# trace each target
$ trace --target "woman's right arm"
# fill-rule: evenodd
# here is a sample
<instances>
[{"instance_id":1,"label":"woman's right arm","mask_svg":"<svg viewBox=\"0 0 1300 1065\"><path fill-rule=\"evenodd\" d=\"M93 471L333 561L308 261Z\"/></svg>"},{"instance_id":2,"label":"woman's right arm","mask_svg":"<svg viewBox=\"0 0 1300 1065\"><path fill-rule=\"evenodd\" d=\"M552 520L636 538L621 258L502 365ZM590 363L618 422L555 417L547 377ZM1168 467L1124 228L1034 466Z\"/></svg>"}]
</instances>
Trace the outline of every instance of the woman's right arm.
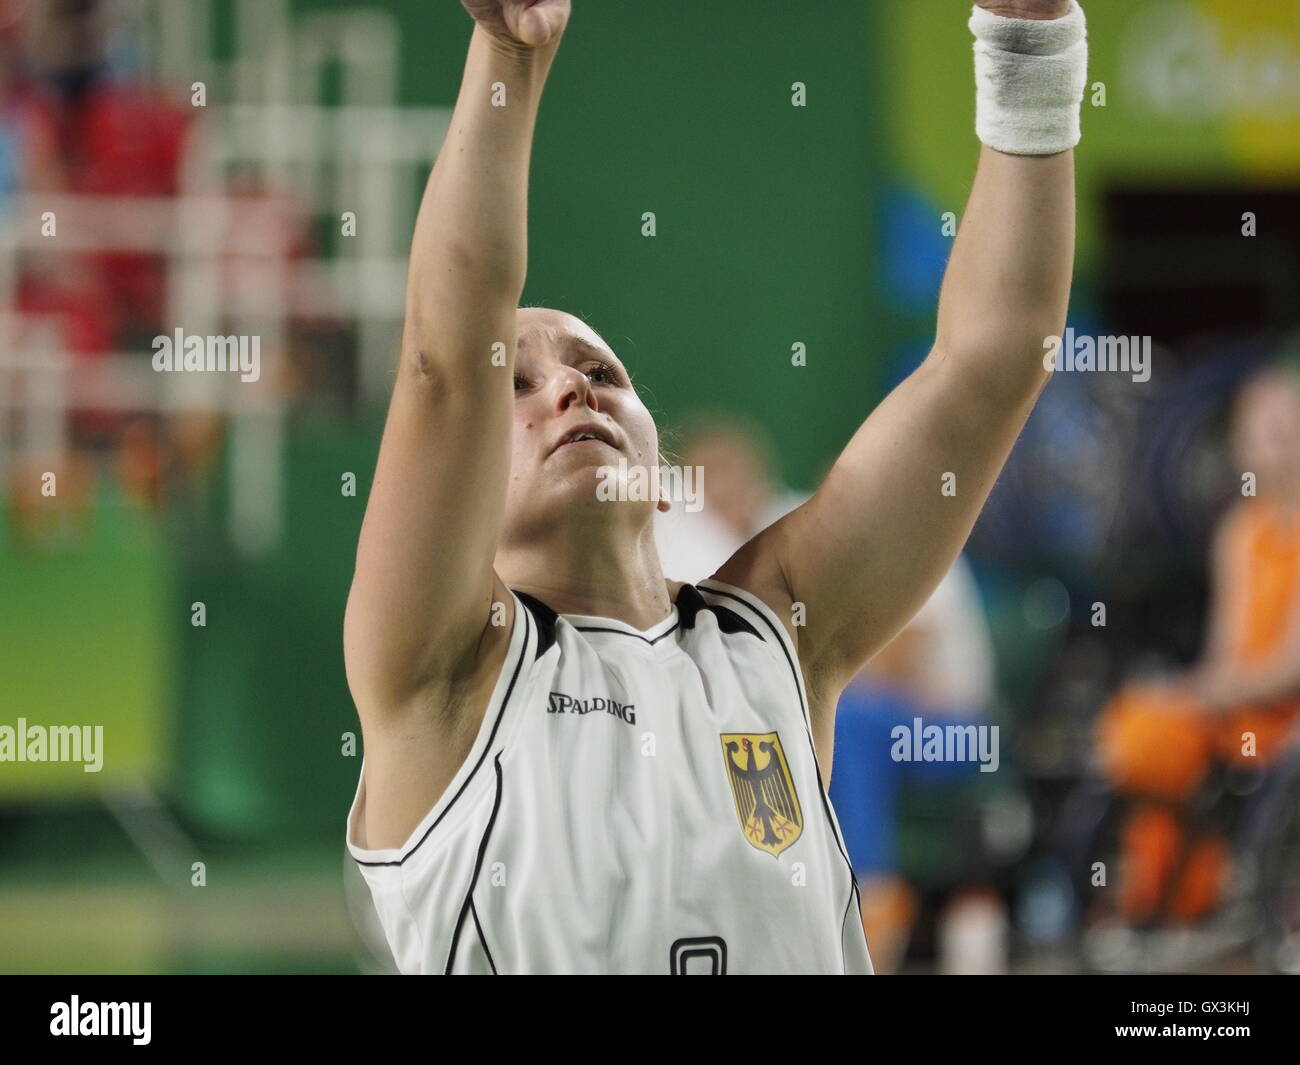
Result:
<instances>
[{"instance_id":1,"label":"woman's right arm","mask_svg":"<svg viewBox=\"0 0 1300 1065\"><path fill-rule=\"evenodd\" d=\"M388 717L427 692L453 684L472 669L494 596L493 558L502 523L511 447L516 307L525 281L527 180L532 138L542 89L568 15L568 0L463 0L476 21L454 114L421 200L410 255L401 356L359 542L344 626L345 661L350 689L363 720Z\"/></svg>"}]
</instances>

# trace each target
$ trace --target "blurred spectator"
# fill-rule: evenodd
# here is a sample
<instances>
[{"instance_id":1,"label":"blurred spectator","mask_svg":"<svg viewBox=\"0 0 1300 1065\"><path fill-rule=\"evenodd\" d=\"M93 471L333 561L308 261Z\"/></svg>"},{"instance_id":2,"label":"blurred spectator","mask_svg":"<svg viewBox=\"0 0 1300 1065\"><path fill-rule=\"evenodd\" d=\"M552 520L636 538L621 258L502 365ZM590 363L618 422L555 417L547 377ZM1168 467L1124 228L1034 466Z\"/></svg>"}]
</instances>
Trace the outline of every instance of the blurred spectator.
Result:
<instances>
[{"instance_id":1,"label":"blurred spectator","mask_svg":"<svg viewBox=\"0 0 1300 1065\"><path fill-rule=\"evenodd\" d=\"M892 758L893 730L900 726L911 733L916 717L928 724L939 718L950 724L977 723L990 707L994 694L994 663L991 636L981 608L977 586L964 558L959 557L931 596L900 634L876 655L845 689L837 710L835 752L830 794L860 887L863 919L875 967L879 973L896 972L902 961L919 907L918 894L901 873L897 839L901 791L906 782L925 787L960 780L979 770L975 762L904 762ZM977 908L958 895L945 916L961 916L961 935L946 937L959 944L981 941L980 932L971 926L992 914L993 925L1005 926L1005 914L999 899L981 896ZM990 960L984 947L979 962L961 961L961 967L983 970L1006 963L1004 943Z\"/></svg>"},{"instance_id":2,"label":"blurred spectator","mask_svg":"<svg viewBox=\"0 0 1300 1065\"><path fill-rule=\"evenodd\" d=\"M165 201L181 194L182 169L198 135L192 109L153 86L119 76L107 58L116 12L106 0L54 0L17 7L0 0L0 199L23 192L87 198L75 218L58 217L60 230L70 226L110 244L121 234L120 218L101 198L135 197ZM19 315L57 321L60 343L80 359L124 351L147 359L154 338L185 324L170 320L167 262L162 252L110 247L89 251L68 249L56 238L21 260L16 298ZM224 310L271 302L267 317L298 305L294 267L314 251L308 204L270 188L255 166L206 175L212 193L224 191L234 204L217 236L216 282ZM222 430L211 414L186 411L160 418L155 410L82 409L69 412L72 448L104 456L125 497L150 505L160 504L167 485L208 471ZM269 387L293 393L313 387L330 353L321 346L337 332L337 323L325 321L297 348L291 365L279 348L264 349ZM217 328L233 332L224 316Z\"/></svg>"},{"instance_id":3,"label":"blurred spectator","mask_svg":"<svg viewBox=\"0 0 1300 1065\"><path fill-rule=\"evenodd\" d=\"M77 196L176 196L188 120L185 112L148 88L117 82L106 59L110 7L99 0L49 0L22 6L8 23L21 31L0 41L0 96L6 119L0 135L0 187L8 174L10 195L20 191ZM80 251L63 248L55 236L46 248L23 255L15 298L19 315L57 320L63 345L81 359L133 348L161 332L166 295L164 264L159 254L129 250ZM114 470L127 495L147 504L157 502L162 461L156 418L119 411L78 409L69 413L73 448L114 452ZM55 216L61 226L112 227L114 213L100 210L76 219ZM6 144L17 145L21 166L5 165ZM64 460L75 466L81 459L67 455ZM12 46L20 38L21 56ZM78 478L89 489L92 479Z\"/></svg>"},{"instance_id":4,"label":"blurred spectator","mask_svg":"<svg viewBox=\"0 0 1300 1065\"><path fill-rule=\"evenodd\" d=\"M666 578L695 582L709 577L748 540L806 500L806 495L782 488L777 479L770 441L757 423L733 414L715 413L699 417L683 434L682 466L702 470L702 509L688 511L682 501L674 501L670 512L657 514L655 533Z\"/></svg>"},{"instance_id":5,"label":"blurred spectator","mask_svg":"<svg viewBox=\"0 0 1300 1065\"><path fill-rule=\"evenodd\" d=\"M1190 920L1206 915L1220 898L1227 865L1227 842L1215 835L1201 836L1180 860L1184 834L1177 815L1215 762L1248 771L1266 770L1286 749L1300 711L1300 376L1294 366L1280 364L1256 373L1241 389L1235 401L1232 444L1243 481L1243 495L1220 520L1210 562L1212 589L1206 642L1200 661L1181 678L1127 684L1099 711L1097 736L1102 770L1120 791L1136 799L1121 836L1127 874L1119 900L1122 915L1133 923L1150 919L1163 898L1176 918ZM1179 866L1178 884L1168 883Z\"/></svg>"},{"instance_id":6,"label":"blurred spectator","mask_svg":"<svg viewBox=\"0 0 1300 1065\"><path fill-rule=\"evenodd\" d=\"M23 69L20 28L21 7L13 0L0 0L0 213L6 212L12 199L24 189L48 187L53 180L53 146L34 110L31 89Z\"/></svg>"},{"instance_id":7,"label":"blurred spectator","mask_svg":"<svg viewBox=\"0 0 1300 1065\"><path fill-rule=\"evenodd\" d=\"M117 81L106 59L109 7L98 0L50 0L29 8L25 26L31 119L52 147L54 166L43 187L74 195L103 196L176 196L188 120L187 113L148 87ZM68 253L61 253L55 278L38 269L27 298L41 310L59 309L69 320L69 343L77 350L88 353L110 346L129 346L132 338L159 333L165 294L163 267L159 256L135 251L103 251L75 257L85 262L70 263ZM92 330L84 319L108 318Z\"/></svg>"}]
</instances>

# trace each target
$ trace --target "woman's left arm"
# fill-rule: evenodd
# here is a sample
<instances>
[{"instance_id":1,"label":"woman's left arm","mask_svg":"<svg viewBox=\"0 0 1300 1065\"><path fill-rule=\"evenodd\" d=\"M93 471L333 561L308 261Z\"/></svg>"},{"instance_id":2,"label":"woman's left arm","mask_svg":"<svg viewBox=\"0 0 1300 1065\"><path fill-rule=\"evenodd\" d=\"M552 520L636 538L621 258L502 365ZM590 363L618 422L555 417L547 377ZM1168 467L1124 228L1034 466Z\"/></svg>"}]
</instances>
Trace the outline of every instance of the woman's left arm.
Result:
<instances>
[{"instance_id":1,"label":"woman's left arm","mask_svg":"<svg viewBox=\"0 0 1300 1065\"><path fill-rule=\"evenodd\" d=\"M985 145L941 288L935 343L924 363L882 401L859 428L811 499L752 540L717 575L777 601L803 604L802 623L793 629L806 678L823 693L837 694L866 661L904 626L935 588L960 551L1051 370L1045 368L1045 339L1062 333L1071 283L1075 226L1073 149L1042 155L1008 154ZM1069 8L1069 0L1022 0L1014 12L991 2L980 6L1023 17L1056 18Z\"/></svg>"}]
</instances>

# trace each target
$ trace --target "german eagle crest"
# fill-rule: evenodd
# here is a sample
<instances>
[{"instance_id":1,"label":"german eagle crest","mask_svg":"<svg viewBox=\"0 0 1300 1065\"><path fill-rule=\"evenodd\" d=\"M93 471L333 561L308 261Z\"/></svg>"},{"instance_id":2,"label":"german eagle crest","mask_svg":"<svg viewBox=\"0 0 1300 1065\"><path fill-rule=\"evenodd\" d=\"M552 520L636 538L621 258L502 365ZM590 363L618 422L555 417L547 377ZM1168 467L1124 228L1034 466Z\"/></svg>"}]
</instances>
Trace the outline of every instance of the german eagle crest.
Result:
<instances>
[{"instance_id":1,"label":"german eagle crest","mask_svg":"<svg viewBox=\"0 0 1300 1065\"><path fill-rule=\"evenodd\" d=\"M802 813L793 780L777 732L765 734L721 734L721 744L737 814L745 839L756 848L776 856L799 838L803 825Z\"/></svg>"}]
</instances>

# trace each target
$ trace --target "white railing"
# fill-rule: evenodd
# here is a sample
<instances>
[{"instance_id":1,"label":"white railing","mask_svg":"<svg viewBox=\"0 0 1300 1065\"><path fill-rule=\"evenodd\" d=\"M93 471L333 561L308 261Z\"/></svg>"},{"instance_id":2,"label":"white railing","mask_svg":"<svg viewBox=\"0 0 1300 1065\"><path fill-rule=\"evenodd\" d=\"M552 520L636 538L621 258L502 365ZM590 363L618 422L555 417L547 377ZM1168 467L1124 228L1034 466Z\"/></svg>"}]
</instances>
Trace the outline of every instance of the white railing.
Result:
<instances>
[{"instance_id":1,"label":"white railing","mask_svg":"<svg viewBox=\"0 0 1300 1065\"><path fill-rule=\"evenodd\" d=\"M83 407L161 412L216 411L230 417L232 476L230 532L245 552L261 553L278 543L282 522L284 397L277 376L294 316L322 316L351 327L358 339L356 388L363 401L383 403L387 397L403 311L406 259L420 186L450 123L450 108L399 108L394 105L400 39L390 15L360 9L290 19L285 0L236 0L237 60L224 69L206 56L209 0L180 4L153 0L143 5L137 29L154 41L157 73L186 82L180 98L189 104L189 81L209 77L207 107L198 110L185 149L176 198L92 197L28 194L13 202L0 222L0 484L14 451L27 459L57 457L67 449L68 412ZM97 250L158 254L165 264L163 333L181 329L188 336L237 335L260 336L261 378L248 384L234 374L153 372L148 351L114 353L91 359L73 358L54 323L15 315L19 263L25 255L59 256ZM294 223L322 213L342 229L344 211L355 217L355 236L342 237L337 258L293 260ZM228 194L224 177L238 167L253 171L270 194L252 198ZM341 66L344 103L336 108L319 105L323 69L331 62ZM41 227L51 212L57 228L51 237Z\"/></svg>"}]
</instances>

